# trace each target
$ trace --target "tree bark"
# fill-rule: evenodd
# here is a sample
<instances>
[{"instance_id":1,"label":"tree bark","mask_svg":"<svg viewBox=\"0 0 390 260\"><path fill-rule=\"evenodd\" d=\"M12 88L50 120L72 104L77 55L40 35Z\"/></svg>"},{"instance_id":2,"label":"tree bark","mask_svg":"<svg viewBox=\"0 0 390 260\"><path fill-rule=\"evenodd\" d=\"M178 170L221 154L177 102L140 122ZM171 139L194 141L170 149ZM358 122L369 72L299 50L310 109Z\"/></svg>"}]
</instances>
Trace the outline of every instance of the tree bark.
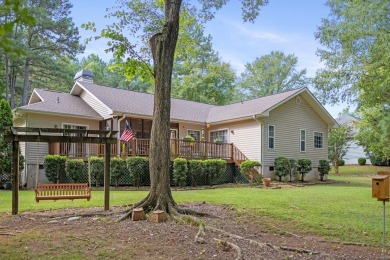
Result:
<instances>
[{"instance_id":1,"label":"tree bark","mask_svg":"<svg viewBox=\"0 0 390 260\"><path fill-rule=\"evenodd\" d=\"M179 15L182 0L165 0L165 23L162 32L154 35L149 41L153 58L155 85L153 120L151 134L151 148L149 160L151 185L149 195L137 205L143 206L146 211L159 209L171 214L175 214L177 206L173 199L170 186L170 136L171 80L175 49L178 37L179 25Z\"/></svg>"},{"instance_id":2,"label":"tree bark","mask_svg":"<svg viewBox=\"0 0 390 260\"><path fill-rule=\"evenodd\" d=\"M27 104L27 100L29 89L29 73L30 61L27 57L25 64L24 71L24 83L22 99L22 104L23 106Z\"/></svg>"}]
</instances>

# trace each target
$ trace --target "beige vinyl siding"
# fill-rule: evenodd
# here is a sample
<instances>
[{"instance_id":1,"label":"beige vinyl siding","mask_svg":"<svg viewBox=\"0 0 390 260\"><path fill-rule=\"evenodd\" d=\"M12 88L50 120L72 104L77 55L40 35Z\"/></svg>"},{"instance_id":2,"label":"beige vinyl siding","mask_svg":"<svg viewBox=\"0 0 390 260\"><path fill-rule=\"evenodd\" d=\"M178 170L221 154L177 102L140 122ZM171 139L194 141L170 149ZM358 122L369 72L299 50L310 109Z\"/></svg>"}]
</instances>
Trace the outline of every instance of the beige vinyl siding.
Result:
<instances>
[{"instance_id":1,"label":"beige vinyl siding","mask_svg":"<svg viewBox=\"0 0 390 260\"><path fill-rule=\"evenodd\" d=\"M110 118L112 113L113 112L109 109L99 101L88 93L89 92L83 91L80 93L80 97L90 106L100 115L105 119Z\"/></svg>"},{"instance_id":2,"label":"beige vinyl siding","mask_svg":"<svg viewBox=\"0 0 390 260\"><path fill-rule=\"evenodd\" d=\"M179 123L179 131L178 136L179 134L179 139L183 139L187 134L187 130L190 130L201 131L202 128L205 128L204 125L199 124L183 123Z\"/></svg>"},{"instance_id":3,"label":"beige vinyl siding","mask_svg":"<svg viewBox=\"0 0 390 260\"><path fill-rule=\"evenodd\" d=\"M100 121L60 116L52 115L32 114L28 114L27 127L52 128L62 128L63 123L68 124L82 125L86 125L88 129L92 129L99 130L99 122ZM35 143L28 142L26 145L26 154L25 158L27 164L37 164L37 157L39 157L38 160L39 164L43 164L44 156L48 154L49 150L48 147L48 143Z\"/></svg>"},{"instance_id":4,"label":"beige vinyl siding","mask_svg":"<svg viewBox=\"0 0 390 260\"><path fill-rule=\"evenodd\" d=\"M275 158L282 156L294 159L310 159L312 162L312 167L318 167L318 161L322 159L327 159L327 136L328 126L308 104L301 95L301 104L297 104L295 97L270 112L269 117L264 117L264 137L268 137L268 125L275 125L275 149L268 149L268 138L264 138L264 144L263 148L264 158L263 165L267 168L267 166L273 166ZM314 132L319 132L323 133L323 148L320 149L314 148ZM300 130L306 130L306 152L300 152Z\"/></svg>"},{"instance_id":5,"label":"beige vinyl siding","mask_svg":"<svg viewBox=\"0 0 390 260\"><path fill-rule=\"evenodd\" d=\"M247 120L211 126L208 130L208 132L222 130L228 130L228 136L229 134L228 142L233 144L247 157L251 160L261 161L261 124L253 119L251 120ZM232 130L234 133L233 135Z\"/></svg>"}]
</instances>

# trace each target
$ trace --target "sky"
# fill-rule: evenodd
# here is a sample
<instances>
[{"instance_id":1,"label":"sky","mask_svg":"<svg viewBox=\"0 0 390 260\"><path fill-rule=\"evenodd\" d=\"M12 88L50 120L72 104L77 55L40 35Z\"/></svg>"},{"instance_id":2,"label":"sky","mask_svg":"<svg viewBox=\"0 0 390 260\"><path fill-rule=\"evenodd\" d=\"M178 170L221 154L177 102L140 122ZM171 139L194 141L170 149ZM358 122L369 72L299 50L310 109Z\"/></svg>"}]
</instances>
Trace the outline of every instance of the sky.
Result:
<instances>
[{"instance_id":1,"label":"sky","mask_svg":"<svg viewBox=\"0 0 390 260\"><path fill-rule=\"evenodd\" d=\"M298 58L298 69L307 69L307 76L313 77L317 69L323 66L316 54L316 50L322 47L314 35L321 23L321 19L328 17L329 9L325 4L327 0L269 0L269 4L261 9L260 14L254 23L244 23L241 16L240 0L232 0L217 12L213 20L205 24L205 34L211 34L214 51L218 52L222 60L230 63L239 76L245 68L245 64L253 62L257 58L268 54L272 51L283 51L286 55L293 54ZM82 23L95 22L97 29L102 29L111 22L104 17L107 8L115 6L115 0L70 0L73 5L71 16L78 27L82 40L92 35L80 27ZM96 54L105 61L110 60L112 54L103 52L106 47L104 41L93 41L88 44L82 57L92 54ZM341 104L334 106L324 106L333 117L337 117L339 112L347 105Z\"/></svg>"}]
</instances>

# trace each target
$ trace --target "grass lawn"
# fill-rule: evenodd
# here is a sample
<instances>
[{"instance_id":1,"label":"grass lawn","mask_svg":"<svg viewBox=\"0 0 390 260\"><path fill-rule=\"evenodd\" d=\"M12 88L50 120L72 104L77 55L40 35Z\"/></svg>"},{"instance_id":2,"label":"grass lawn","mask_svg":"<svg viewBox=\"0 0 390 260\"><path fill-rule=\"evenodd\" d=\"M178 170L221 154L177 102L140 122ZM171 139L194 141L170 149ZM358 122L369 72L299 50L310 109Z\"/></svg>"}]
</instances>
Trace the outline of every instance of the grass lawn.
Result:
<instances>
[{"instance_id":1,"label":"grass lawn","mask_svg":"<svg viewBox=\"0 0 390 260\"><path fill-rule=\"evenodd\" d=\"M205 202L215 204L228 204L234 206L240 214L246 214L252 216L263 223L269 223L289 232L321 235L333 240L363 243L377 246L381 245L383 203L371 198L371 178L367 176L340 176L330 175L328 179L339 180L340 184L332 184L314 185L302 187L292 187L286 186L280 189L263 189L247 186L201 190L174 191L173 196L177 203L196 202ZM103 207L104 193L96 190L92 192L92 199L88 202L84 200L66 201L48 201L34 202L34 191L20 191L19 211L30 211L48 209L80 207ZM146 196L147 191L122 191L112 190L110 194L110 206L124 205L136 203ZM11 191L0 191L0 212L11 212ZM387 202L387 218L389 218L389 207ZM387 230L390 230L390 221L387 221Z\"/></svg>"},{"instance_id":2,"label":"grass lawn","mask_svg":"<svg viewBox=\"0 0 390 260\"><path fill-rule=\"evenodd\" d=\"M358 165L348 165L344 166L340 166L339 169L339 174L350 175L371 175L375 174L379 171L383 171L390 172L390 167L381 167L370 165L366 165L362 166ZM332 168L330 173L333 174L334 174L334 168Z\"/></svg>"}]
</instances>

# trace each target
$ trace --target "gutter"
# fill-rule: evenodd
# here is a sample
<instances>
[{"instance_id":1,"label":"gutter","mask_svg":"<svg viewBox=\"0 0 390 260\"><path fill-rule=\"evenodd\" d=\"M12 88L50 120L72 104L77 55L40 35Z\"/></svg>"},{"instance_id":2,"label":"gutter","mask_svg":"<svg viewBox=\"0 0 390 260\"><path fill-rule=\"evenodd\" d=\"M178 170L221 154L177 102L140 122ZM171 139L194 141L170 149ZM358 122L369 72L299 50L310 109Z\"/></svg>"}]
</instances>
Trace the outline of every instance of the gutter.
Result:
<instances>
[{"instance_id":1,"label":"gutter","mask_svg":"<svg viewBox=\"0 0 390 260\"><path fill-rule=\"evenodd\" d=\"M260 157L261 163L260 161L261 165L261 173L263 176L264 177L263 158L263 139L264 131L263 127L264 128L262 123L256 118L256 114L253 114L252 118L260 124L261 134L261 143L260 147L261 159Z\"/></svg>"},{"instance_id":2,"label":"gutter","mask_svg":"<svg viewBox=\"0 0 390 260\"><path fill-rule=\"evenodd\" d=\"M118 133L117 140L117 155L120 156L121 149L120 144L120 135L121 137L120 130L120 125L121 121L122 121L126 118L126 114L123 114L122 118L118 119L117 126Z\"/></svg>"}]
</instances>

